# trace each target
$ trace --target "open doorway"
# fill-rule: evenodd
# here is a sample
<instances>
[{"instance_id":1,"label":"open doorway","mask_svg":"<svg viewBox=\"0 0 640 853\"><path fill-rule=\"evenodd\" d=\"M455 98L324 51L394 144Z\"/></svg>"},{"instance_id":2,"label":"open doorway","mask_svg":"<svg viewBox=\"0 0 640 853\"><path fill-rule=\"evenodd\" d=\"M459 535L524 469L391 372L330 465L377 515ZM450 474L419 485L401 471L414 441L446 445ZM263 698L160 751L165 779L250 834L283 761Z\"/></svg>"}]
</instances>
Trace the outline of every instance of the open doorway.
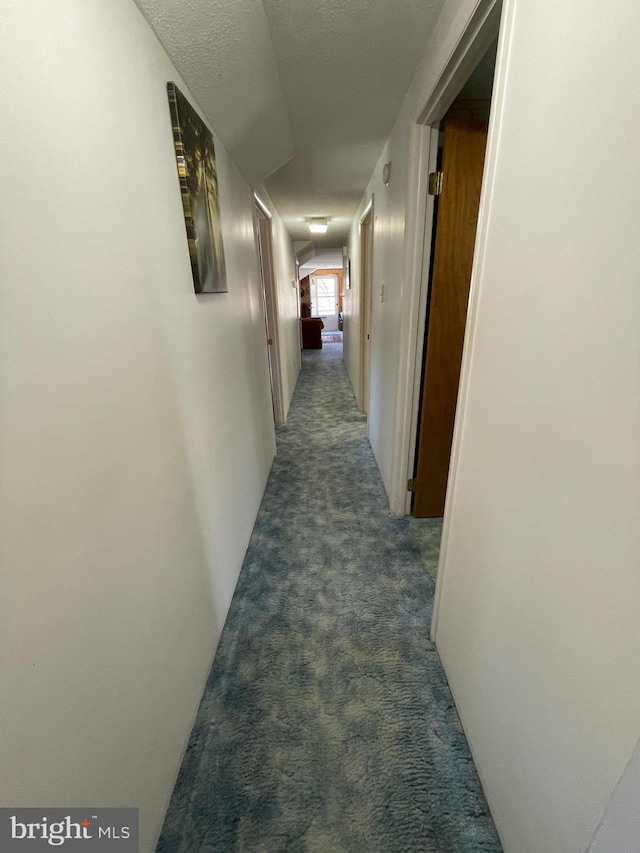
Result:
<instances>
[{"instance_id":1,"label":"open doorway","mask_svg":"<svg viewBox=\"0 0 640 853\"><path fill-rule=\"evenodd\" d=\"M312 316L319 317L323 320L322 336L323 342L342 342L342 301L343 297L342 276L342 270L334 267L329 269L317 269L310 277L310 296L312 308Z\"/></svg>"},{"instance_id":2,"label":"open doorway","mask_svg":"<svg viewBox=\"0 0 640 853\"><path fill-rule=\"evenodd\" d=\"M416 435L412 514L417 518L441 518L444 511L457 402L483 172L497 44L493 42L439 123L437 166L430 176L429 193L434 196L434 217L426 310L417 436Z\"/></svg>"},{"instance_id":3,"label":"open doorway","mask_svg":"<svg viewBox=\"0 0 640 853\"><path fill-rule=\"evenodd\" d=\"M278 348L277 312L273 266L272 225L270 214L256 197L255 202L255 223L258 251L261 291L265 321L265 330L274 420L276 425L284 423L284 407L282 397L282 388Z\"/></svg>"},{"instance_id":4,"label":"open doorway","mask_svg":"<svg viewBox=\"0 0 640 853\"><path fill-rule=\"evenodd\" d=\"M316 249L300 265L300 310L303 344L303 349L320 349L326 344L343 345L343 310L344 286L342 260L342 248Z\"/></svg>"}]
</instances>

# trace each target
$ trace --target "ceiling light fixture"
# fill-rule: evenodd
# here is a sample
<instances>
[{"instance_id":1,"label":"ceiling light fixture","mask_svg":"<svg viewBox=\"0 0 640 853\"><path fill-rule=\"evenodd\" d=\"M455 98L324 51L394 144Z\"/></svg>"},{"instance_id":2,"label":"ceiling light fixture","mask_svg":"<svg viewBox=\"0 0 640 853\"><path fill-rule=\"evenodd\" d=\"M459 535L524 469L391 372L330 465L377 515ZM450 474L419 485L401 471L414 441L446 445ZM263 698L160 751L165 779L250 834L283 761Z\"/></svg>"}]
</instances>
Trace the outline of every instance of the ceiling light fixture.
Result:
<instances>
[{"instance_id":1,"label":"ceiling light fixture","mask_svg":"<svg viewBox=\"0 0 640 853\"><path fill-rule=\"evenodd\" d=\"M328 228L328 223L326 218L313 218L308 220L308 226L311 233L326 233Z\"/></svg>"}]
</instances>

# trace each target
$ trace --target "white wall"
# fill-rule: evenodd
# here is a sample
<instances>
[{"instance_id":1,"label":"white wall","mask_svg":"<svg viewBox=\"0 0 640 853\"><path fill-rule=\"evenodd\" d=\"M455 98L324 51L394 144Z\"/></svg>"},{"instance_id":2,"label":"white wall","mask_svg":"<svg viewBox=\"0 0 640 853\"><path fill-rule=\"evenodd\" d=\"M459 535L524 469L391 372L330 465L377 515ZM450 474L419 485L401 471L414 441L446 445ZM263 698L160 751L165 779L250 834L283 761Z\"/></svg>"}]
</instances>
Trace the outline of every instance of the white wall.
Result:
<instances>
[{"instance_id":1,"label":"white wall","mask_svg":"<svg viewBox=\"0 0 640 853\"><path fill-rule=\"evenodd\" d=\"M362 315L362 294L359 220L368 203L369 197L365 196L352 223L349 233L347 247L347 253L350 260L350 288L344 290L343 309L343 356L346 369L359 409L363 409L362 388L362 368L361 345Z\"/></svg>"},{"instance_id":2,"label":"white wall","mask_svg":"<svg viewBox=\"0 0 640 853\"><path fill-rule=\"evenodd\" d=\"M264 187L260 185L255 192L271 216L273 251L273 263L276 288L275 297L277 316L277 341L281 372L283 402L285 420L301 367L301 358L299 320L299 288L296 279L295 254L291 238L283 222Z\"/></svg>"},{"instance_id":3,"label":"white wall","mask_svg":"<svg viewBox=\"0 0 640 853\"><path fill-rule=\"evenodd\" d=\"M406 239L406 224L415 222L416 193L415 152L419 135L424 131L415 123L477 5L477 0L448 0L427 45L424 59L406 96L391 133L381 154L351 228L348 245L352 266L353 287L345 302L345 360L349 377L361 407L361 385L360 320L361 312L359 220L372 196L374 201L370 391L368 418L369 437L390 502L391 513L404 515L409 459L407 448L408 418L403 408L401 378L407 371L407 362L416 354L409 344L413 327L417 322L412 306L413 295L418 283L412 264L413 252ZM387 187L382 180L383 164L391 162L390 182Z\"/></svg>"},{"instance_id":4,"label":"white wall","mask_svg":"<svg viewBox=\"0 0 640 853\"><path fill-rule=\"evenodd\" d=\"M299 321L299 288L296 277L295 257L291 237L279 216L274 214L274 256L276 272L278 315L278 331L285 411L286 418L301 368L300 326Z\"/></svg>"},{"instance_id":5,"label":"white wall","mask_svg":"<svg viewBox=\"0 0 640 853\"><path fill-rule=\"evenodd\" d=\"M587 853L636 853L640 836L640 812L638 808L638 797L640 790L640 740L614 791L587 851Z\"/></svg>"},{"instance_id":6,"label":"white wall","mask_svg":"<svg viewBox=\"0 0 640 853\"><path fill-rule=\"evenodd\" d=\"M562 9L551 0L532 3L510 1L506 13L515 12L510 44L501 46L499 91L493 104L501 117L491 136L486 175L490 190L483 203L462 394L467 397L457 435L456 458L442 571L438 646L508 852L555 850L583 853L640 735L640 525L640 311L638 223L640 219L640 174L633 140L638 136L640 7L618 0L608 6L606 16L594 1ZM598 164L607 164L607 181L593 180Z\"/></svg>"},{"instance_id":7,"label":"white wall","mask_svg":"<svg viewBox=\"0 0 640 853\"><path fill-rule=\"evenodd\" d=\"M501 46L486 174L492 191L484 197L463 380L438 593L442 597L436 639L507 853L579 853L609 837L628 837L630 816L606 807L640 736L640 572L640 394L640 250L636 232L640 216L640 173L632 140L637 138L640 8L622 0L603 10L595 1L560 7L551 0L508 0L504 17L515 25ZM370 435L393 508L403 424L394 377L401 377L414 282L405 230L415 217L417 119L478 4L463 0L447 3L363 201L373 192L376 206ZM359 354L355 347L358 291L350 296L345 354L352 383L359 388ZM355 222L349 243L352 263L357 264L359 249ZM391 185L381 186L381 165L392 160ZM626 771L625 798L640 777ZM377 297L384 283L385 303ZM606 181L598 178L606 163Z\"/></svg>"},{"instance_id":8,"label":"white wall","mask_svg":"<svg viewBox=\"0 0 640 853\"><path fill-rule=\"evenodd\" d=\"M507 853L582 853L587 847L640 736L640 392L640 242L640 172L634 143L638 136L640 6L615 0L605 10L594 2L560 5L552 0L508 0L506 14L514 14L512 31L499 49L498 78L486 170L487 192L482 205L462 391L439 582L441 597L437 642ZM629 780L640 798L639 774Z\"/></svg>"},{"instance_id":9,"label":"white wall","mask_svg":"<svg viewBox=\"0 0 640 853\"><path fill-rule=\"evenodd\" d=\"M217 148L229 294L196 297L193 291L165 87L177 74L131 0L12 0L4 4L0 43L7 86L3 93L1 328L2 397L1 458L2 624L0 690L4 698L0 736L1 805L23 806L97 804L141 807L142 851L152 851L238 573L275 450L253 227L253 196L219 142Z\"/></svg>"},{"instance_id":10,"label":"white wall","mask_svg":"<svg viewBox=\"0 0 640 853\"><path fill-rule=\"evenodd\" d=\"M403 213L407 160L405 155L407 140L407 122L399 120L381 155L351 228L348 245L351 262L352 288L346 292L345 309L345 363L358 403L362 407L361 325L362 301L360 219L373 196L373 247L371 307L371 342L370 387L368 413L368 436L388 494L392 485L392 462L395 422L395 396L397 385L398 355L402 305L402 276L396 272L402 268L403 238ZM387 187L382 180L382 166L387 161L392 161L392 180Z\"/></svg>"}]
</instances>

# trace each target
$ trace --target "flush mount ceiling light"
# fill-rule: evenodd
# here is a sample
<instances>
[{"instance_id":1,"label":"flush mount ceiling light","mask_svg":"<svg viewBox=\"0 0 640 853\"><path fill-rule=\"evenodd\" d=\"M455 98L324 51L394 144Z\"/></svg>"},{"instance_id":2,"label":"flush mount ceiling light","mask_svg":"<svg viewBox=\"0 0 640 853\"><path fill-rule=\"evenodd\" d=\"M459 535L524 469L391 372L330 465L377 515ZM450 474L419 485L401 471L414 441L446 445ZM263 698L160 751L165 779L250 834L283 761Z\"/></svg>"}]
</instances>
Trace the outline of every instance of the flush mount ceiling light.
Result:
<instances>
[{"instance_id":1,"label":"flush mount ceiling light","mask_svg":"<svg viewBox=\"0 0 640 853\"><path fill-rule=\"evenodd\" d=\"M328 223L326 218L312 218L307 220L308 226L311 233L326 233L328 228Z\"/></svg>"}]
</instances>

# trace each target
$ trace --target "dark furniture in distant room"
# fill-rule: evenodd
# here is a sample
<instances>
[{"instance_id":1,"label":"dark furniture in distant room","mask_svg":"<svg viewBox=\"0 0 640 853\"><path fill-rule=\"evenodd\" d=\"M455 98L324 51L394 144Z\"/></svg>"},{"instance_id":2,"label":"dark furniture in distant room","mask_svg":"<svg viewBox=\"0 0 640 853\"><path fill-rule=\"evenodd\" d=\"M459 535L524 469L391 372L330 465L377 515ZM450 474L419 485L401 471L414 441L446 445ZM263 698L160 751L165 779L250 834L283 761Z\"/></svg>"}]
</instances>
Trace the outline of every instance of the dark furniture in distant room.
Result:
<instances>
[{"instance_id":1,"label":"dark furniture in distant room","mask_svg":"<svg viewBox=\"0 0 640 853\"><path fill-rule=\"evenodd\" d=\"M320 318L306 318L301 320L302 332L303 349L322 349L322 338L321 334L324 324Z\"/></svg>"}]
</instances>

